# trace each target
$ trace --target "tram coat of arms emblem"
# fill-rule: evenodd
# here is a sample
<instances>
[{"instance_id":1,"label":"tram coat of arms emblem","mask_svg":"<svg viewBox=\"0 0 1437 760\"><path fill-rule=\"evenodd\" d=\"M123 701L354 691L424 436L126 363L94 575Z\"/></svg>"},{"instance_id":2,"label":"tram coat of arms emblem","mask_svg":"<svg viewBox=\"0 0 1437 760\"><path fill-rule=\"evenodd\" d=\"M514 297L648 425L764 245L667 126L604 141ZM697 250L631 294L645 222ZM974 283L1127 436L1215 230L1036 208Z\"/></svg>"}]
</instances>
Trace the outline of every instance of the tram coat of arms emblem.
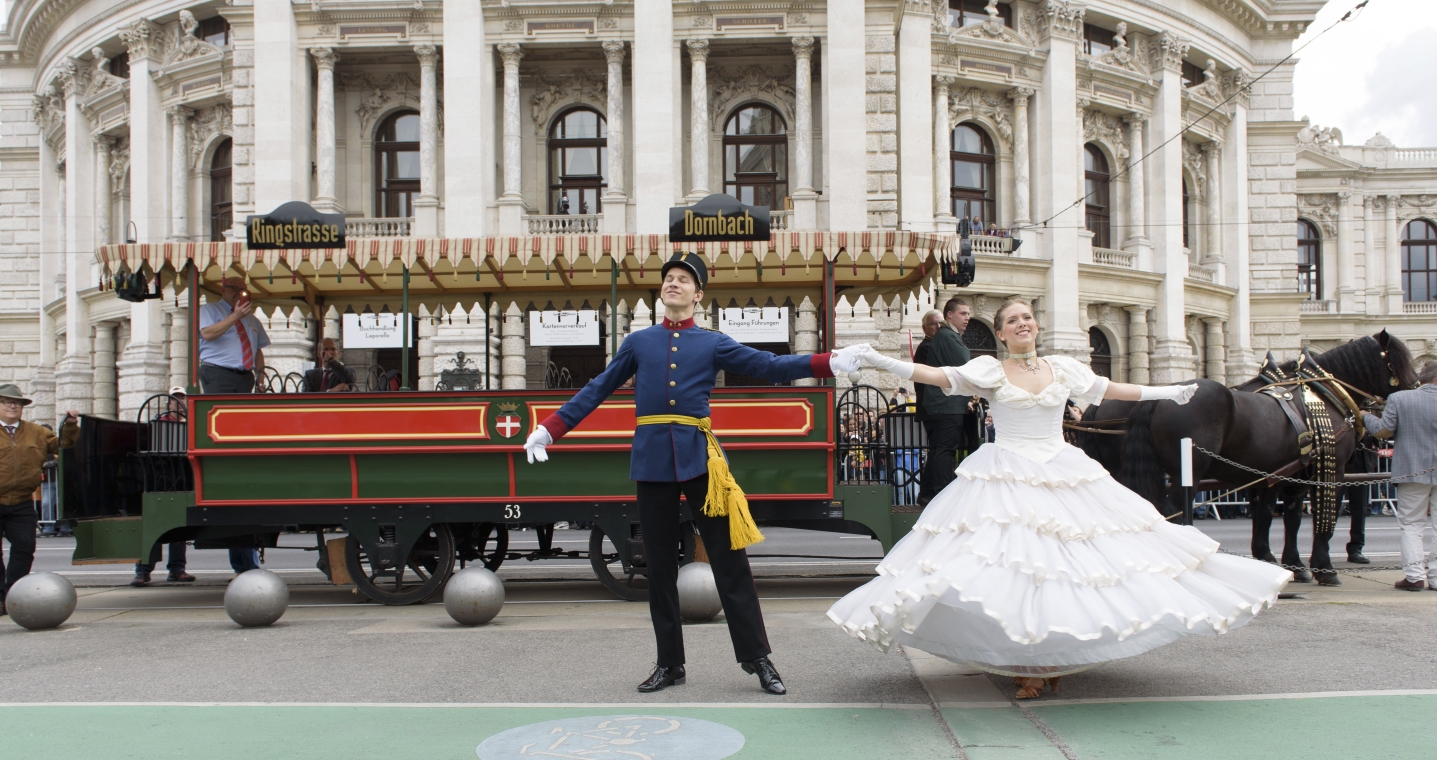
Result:
<instances>
[{"instance_id":1,"label":"tram coat of arms emblem","mask_svg":"<svg viewBox=\"0 0 1437 760\"><path fill-rule=\"evenodd\" d=\"M498 405L499 414L496 418L495 428L501 437L506 439L515 437L522 428L522 422L517 413L517 403L503 403Z\"/></svg>"}]
</instances>

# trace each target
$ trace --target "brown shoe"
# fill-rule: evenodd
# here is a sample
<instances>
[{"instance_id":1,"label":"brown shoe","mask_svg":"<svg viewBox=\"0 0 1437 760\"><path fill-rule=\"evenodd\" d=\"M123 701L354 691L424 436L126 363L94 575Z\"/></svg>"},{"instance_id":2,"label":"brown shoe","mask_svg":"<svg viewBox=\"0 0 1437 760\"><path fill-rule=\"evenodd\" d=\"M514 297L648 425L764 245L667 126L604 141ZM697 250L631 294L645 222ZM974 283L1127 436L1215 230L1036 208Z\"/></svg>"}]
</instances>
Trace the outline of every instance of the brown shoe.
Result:
<instances>
[{"instance_id":1,"label":"brown shoe","mask_svg":"<svg viewBox=\"0 0 1437 760\"><path fill-rule=\"evenodd\" d=\"M1425 589L1425 584L1423 580L1413 581L1404 578L1394 584L1395 589L1410 591L1421 591Z\"/></svg>"},{"instance_id":2,"label":"brown shoe","mask_svg":"<svg viewBox=\"0 0 1437 760\"><path fill-rule=\"evenodd\" d=\"M174 583L190 583L195 581L196 577L183 571L176 573L170 573L167 577L167 582Z\"/></svg>"}]
</instances>

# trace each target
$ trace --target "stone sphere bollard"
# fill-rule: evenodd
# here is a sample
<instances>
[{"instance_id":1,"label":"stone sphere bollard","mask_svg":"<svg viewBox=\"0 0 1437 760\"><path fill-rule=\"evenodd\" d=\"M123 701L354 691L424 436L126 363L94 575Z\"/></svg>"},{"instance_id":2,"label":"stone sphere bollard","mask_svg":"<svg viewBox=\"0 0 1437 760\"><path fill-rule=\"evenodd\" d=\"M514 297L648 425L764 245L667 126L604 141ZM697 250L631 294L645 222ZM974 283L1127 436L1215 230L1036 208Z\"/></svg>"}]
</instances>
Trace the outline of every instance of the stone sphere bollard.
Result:
<instances>
[{"instance_id":1,"label":"stone sphere bollard","mask_svg":"<svg viewBox=\"0 0 1437 760\"><path fill-rule=\"evenodd\" d=\"M36 630L54 628L64 623L73 613L77 604L77 593L69 580L52 572L35 572L23 577L12 586L5 601L8 614L15 623L27 629Z\"/></svg>"},{"instance_id":2,"label":"stone sphere bollard","mask_svg":"<svg viewBox=\"0 0 1437 760\"><path fill-rule=\"evenodd\" d=\"M224 595L225 611L233 621L244 627L261 627L270 625L279 619L285 612L289 603L289 591L283 579L271 571L260 569L254 569L241 574L231 581Z\"/></svg>"},{"instance_id":3,"label":"stone sphere bollard","mask_svg":"<svg viewBox=\"0 0 1437 760\"><path fill-rule=\"evenodd\" d=\"M457 572L448 580L443 596L445 610L456 622L466 626L484 625L497 616L505 602L505 592L502 580L493 572L482 566L471 566Z\"/></svg>"},{"instance_id":4,"label":"stone sphere bollard","mask_svg":"<svg viewBox=\"0 0 1437 760\"><path fill-rule=\"evenodd\" d=\"M692 562L679 569L677 583L681 615L684 620L692 622L707 622L713 620L722 609L713 572L711 566L705 562Z\"/></svg>"}]
</instances>

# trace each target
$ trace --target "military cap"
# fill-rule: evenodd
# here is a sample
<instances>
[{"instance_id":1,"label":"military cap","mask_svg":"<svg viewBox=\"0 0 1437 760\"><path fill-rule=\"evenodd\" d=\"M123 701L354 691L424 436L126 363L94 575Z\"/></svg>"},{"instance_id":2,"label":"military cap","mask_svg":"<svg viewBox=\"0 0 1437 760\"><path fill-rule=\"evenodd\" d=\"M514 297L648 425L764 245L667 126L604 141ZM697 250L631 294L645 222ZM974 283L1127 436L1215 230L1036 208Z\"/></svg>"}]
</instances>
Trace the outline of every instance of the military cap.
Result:
<instances>
[{"instance_id":1,"label":"military cap","mask_svg":"<svg viewBox=\"0 0 1437 760\"><path fill-rule=\"evenodd\" d=\"M708 273L702 255L690 252L677 252L661 267L661 277L667 274L670 268L681 266L693 274L696 279L698 290L702 290L706 288Z\"/></svg>"}]
</instances>

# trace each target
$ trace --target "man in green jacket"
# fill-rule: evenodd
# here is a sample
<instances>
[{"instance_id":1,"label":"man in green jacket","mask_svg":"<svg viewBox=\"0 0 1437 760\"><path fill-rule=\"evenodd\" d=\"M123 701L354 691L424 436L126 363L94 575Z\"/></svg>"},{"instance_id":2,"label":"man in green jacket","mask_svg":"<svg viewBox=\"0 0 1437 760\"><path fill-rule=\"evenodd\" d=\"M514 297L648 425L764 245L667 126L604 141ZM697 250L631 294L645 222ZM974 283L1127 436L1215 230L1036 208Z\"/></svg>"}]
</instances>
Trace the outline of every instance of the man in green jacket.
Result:
<instances>
[{"instance_id":1,"label":"man in green jacket","mask_svg":"<svg viewBox=\"0 0 1437 760\"><path fill-rule=\"evenodd\" d=\"M962 444L965 418L970 400L968 396L949 396L936 389L928 388L919 394L929 445L928 457L917 499L919 506L924 506L955 478L956 463L955 454ZM928 340L927 360L931 366L962 366L970 360L970 353L963 341L962 334L966 329L971 316L971 309L963 299L955 297L948 300L943 309L944 323Z\"/></svg>"}]
</instances>

